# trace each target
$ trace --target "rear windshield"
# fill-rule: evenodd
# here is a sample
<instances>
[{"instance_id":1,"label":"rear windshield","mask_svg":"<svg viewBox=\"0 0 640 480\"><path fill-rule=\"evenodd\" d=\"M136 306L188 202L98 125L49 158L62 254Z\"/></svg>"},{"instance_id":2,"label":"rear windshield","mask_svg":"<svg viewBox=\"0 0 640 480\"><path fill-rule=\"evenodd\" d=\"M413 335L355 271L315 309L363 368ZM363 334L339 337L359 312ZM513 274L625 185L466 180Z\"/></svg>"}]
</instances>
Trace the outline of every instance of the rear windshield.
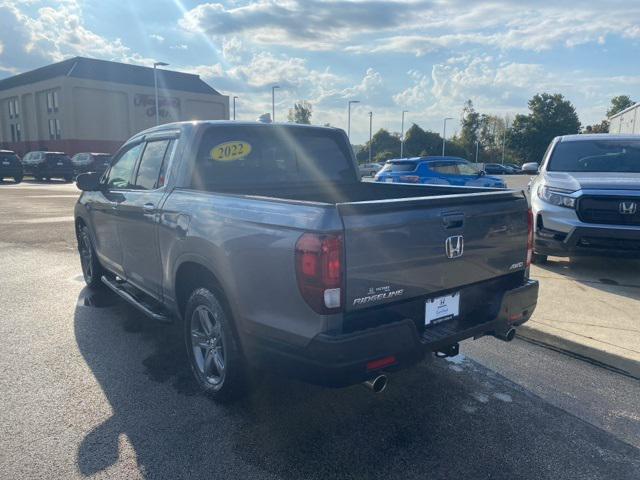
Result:
<instances>
[{"instance_id":1,"label":"rear windshield","mask_svg":"<svg viewBox=\"0 0 640 480\"><path fill-rule=\"evenodd\" d=\"M353 182L357 179L354 167L344 138L339 132L330 130L281 126L256 126L232 127L211 126L204 133L199 146L191 183L193 188L206 189L223 186L235 186L265 184L335 182Z\"/></svg>"},{"instance_id":2,"label":"rear windshield","mask_svg":"<svg viewBox=\"0 0 640 480\"><path fill-rule=\"evenodd\" d=\"M389 172L407 172L414 171L417 166L417 162L387 162L381 170L380 173Z\"/></svg>"},{"instance_id":3,"label":"rear windshield","mask_svg":"<svg viewBox=\"0 0 640 480\"><path fill-rule=\"evenodd\" d=\"M547 171L572 172L615 172L640 173L640 140L608 140L561 142L556 145L547 167Z\"/></svg>"}]
</instances>

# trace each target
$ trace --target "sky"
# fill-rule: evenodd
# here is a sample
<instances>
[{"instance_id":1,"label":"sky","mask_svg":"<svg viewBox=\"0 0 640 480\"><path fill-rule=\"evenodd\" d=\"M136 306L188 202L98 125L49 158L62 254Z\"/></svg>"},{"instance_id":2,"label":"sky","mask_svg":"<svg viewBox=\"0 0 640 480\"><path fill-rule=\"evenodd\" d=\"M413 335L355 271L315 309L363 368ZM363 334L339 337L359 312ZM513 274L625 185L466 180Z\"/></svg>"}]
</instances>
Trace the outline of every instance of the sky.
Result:
<instances>
[{"instance_id":1,"label":"sky","mask_svg":"<svg viewBox=\"0 0 640 480\"><path fill-rule=\"evenodd\" d=\"M169 69L196 73L217 90L230 96L237 95L237 119L252 120L271 109L271 86L276 84L276 121L284 120L294 101L305 100L313 105L312 123L328 124L346 129L348 100L361 101L352 108L352 142L361 143L368 139L368 112L373 111L373 131L383 127L393 132L401 131L401 111L407 110L405 128L413 123L441 133L443 117L453 117L447 128L449 134L457 131L463 103L470 98L478 111L507 117L527 112L527 101L538 92L561 93L575 105L583 125L602 121L612 96L626 94L640 101L640 1L510 0L477 1L469 0L330 0L275 0L198 2L186 0L84 1L0 0L0 79L76 55L151 66L155 60L170 63Z\"/></svg>"}]
</instances>

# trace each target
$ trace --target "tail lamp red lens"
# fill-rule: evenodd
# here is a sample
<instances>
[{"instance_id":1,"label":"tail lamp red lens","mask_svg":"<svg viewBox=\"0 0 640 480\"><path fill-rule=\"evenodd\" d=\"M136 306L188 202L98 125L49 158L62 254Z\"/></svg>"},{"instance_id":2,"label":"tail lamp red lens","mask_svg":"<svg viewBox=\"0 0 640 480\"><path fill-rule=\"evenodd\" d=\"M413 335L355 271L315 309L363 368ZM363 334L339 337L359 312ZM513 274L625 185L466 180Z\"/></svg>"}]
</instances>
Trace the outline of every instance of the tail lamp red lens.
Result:
<instances>
[{"instance_id":1,"label":"tail lamp red lens","mask_svg":"<svg viewBox=\"0 0 640 480\"><path fill-rule=\"evenodd\" d=\"M528 230L527 243L527 247L526 266L528 267L530 266L533 254L533 241L534 237L533 224L533 214L531 209L529 209L527 215Z\"/></svg>"},{"instance_id":2,"label":"tail lamp red lens","mask_svg":"<svg viewBox=\"0 0 640 480\"><path fill-rule=\"evenodd\" d=\"M305 233L296 242L295 257L297 280L300 291L304 299L315 312L322 314L329 314L341 311L343 304L343 239L341 235L335 234L321 234Z\"/></svg>"}]
</instances>

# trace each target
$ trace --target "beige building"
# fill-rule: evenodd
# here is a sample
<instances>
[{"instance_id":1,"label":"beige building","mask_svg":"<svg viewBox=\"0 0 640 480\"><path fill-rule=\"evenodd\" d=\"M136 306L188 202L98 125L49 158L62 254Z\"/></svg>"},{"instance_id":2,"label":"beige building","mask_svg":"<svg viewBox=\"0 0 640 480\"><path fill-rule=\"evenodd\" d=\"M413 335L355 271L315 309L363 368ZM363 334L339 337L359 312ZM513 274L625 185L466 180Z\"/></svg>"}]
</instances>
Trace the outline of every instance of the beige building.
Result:
<instances>
[{"instance_id":1,"label":"beige building","mask_svg":"<svg viewBox=\"0 0 640 480\"><path fill-rule=\"evenodd\" d=\"M32 150L63 151L71 155L80 152L113 152L127 139L137 132L156 124L154 76L153 68L79 57L75 57L64 61L0 80L0 147L23 154ZM188 120L229 118L229 97L216 91L196 75L157 69L159 123Z\"/></svg>"}]
</instances>

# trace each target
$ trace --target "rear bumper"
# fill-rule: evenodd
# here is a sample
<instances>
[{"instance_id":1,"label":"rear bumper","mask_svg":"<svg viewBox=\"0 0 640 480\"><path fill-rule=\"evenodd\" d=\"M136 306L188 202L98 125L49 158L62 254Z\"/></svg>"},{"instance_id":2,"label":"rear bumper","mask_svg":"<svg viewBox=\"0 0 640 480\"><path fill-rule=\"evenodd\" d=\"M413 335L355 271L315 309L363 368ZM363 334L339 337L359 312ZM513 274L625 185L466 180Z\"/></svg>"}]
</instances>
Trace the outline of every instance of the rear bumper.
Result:
<instances>
[{"instance_id":1,"label":"rear bumper","mask_svg":"<svg viewBox=\"0 0 640 480\"><path fill-rule=\"evenodd\" d=\"M598 255L636 258L640 257L640 227L628 227L624 228L603 226L579 226L574 228L568 233L559 232L543 228L535 232L534 247L535 252L544 255L567 256Z\"/></svg>"},{"instance_id":2,"label":"rear bumper","mask_svg":"<svg viewBox=\"0 0 640 480\"><path fill-rule=\"evenodd\" d=\"M23 172L22 166L18 165L14 165L6 166L0 165L0 177L9 177L22 176Z\"/></svg>"},{"instance_id":3,"label":"rear bumper","mask_svg":"<svg viewBox=\"0 0 640 480\"><path fill-rule=\"evenodd\" d=\"M380 369L367 369L367 363L391 356L395 357L395 364L384 368L385 373L413 365L421 360L429 353L441 350L463 340L503 331L513 326L521 325L529 319L537 304L538 281L527 280L523 285L504 293L497 316L489 321L477 323L472 320L451 320L427 328L420 333L414 320L407 319L347 334L319 334L303 349L252 337L248 339L245 345L250 362L256 366L284 373L307 382L332 387L343 387L365 381L375 375Z\"/></svg>"}]
</instances>

